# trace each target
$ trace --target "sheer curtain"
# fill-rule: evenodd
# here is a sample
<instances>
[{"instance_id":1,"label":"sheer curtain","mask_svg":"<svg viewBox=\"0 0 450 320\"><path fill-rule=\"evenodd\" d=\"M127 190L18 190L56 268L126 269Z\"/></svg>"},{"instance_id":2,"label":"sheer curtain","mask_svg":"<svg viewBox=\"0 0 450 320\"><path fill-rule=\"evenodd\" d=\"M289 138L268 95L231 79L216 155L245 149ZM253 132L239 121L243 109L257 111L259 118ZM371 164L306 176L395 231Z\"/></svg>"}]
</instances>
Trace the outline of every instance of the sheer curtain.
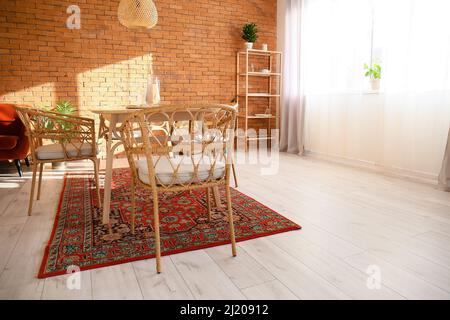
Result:
<instances>
[{"instance_id":1,"label":"sheer curtain","mask_svg":"<svg viewBox=\"0 0 450 320\"><path fill-rule=\"evenodd\" d=\"M450 129L448 139L446 151L445 151L443 163L440 175L439 176L439 185L441 189L445 191L450 192Z\"/></svg>"},{"instance_id":2,"label":"sheer curtain","mask_svg":"<svg viewBox=\"0 0 450 320\"><path fill-rule=\"evenodd\" d=\"M448 137L450 117L450 20L446 16L450 10L450 0L303 0L302 78L306 97L305 147L308 152L322 156L362 162L393 170L436 179L440 170ZM381 91L375 95L368 90L368 80L364 78L363 65L372 61L379 62L382 67Z\"/></svg>"},{"instance_id":3,"label":"sheer curtain","mask_svg":"<svg viewBox=\"0 0 450 320\"><path fill-rule=\"evenodd\" d=\"M377 0L374 13L376 22L374 42L376 58L380 60L385 70L382 80L384 96L383 106L385 138L381 162L397 167L402 167L424 172L434 176L438 176L447 142L450 114L450 22L448 15L450 4L449 0L399 0L395 1Z\"/></svg>"},{"instance_id":4,"label":"sheer curtain","mask_svg":"<svg viewBox=\"0 0 450 320\"><path fill-rule=\"evenodd\" d=\"M281 130L280 135L281 139L280 144L280 150L297 154L303 154L304 148L304 140L303 136L304 122L304 102L303 85L300 71L302 19L303 0L285 0L285 7L284 46L284 72L282 99Z\"/></svg>"},{"instance_id":5,"label":"sheer curtain","mask_svg":"<svg viewBox=\"0 0 450 320\"><path fill-rule=\"evenodd\" d=\"M324 94L328 95L337 94L359 92L362 88L364 77L362 67L370 56L371 44L371 21L370 0L304 0L303 33L302 68L305 91L307 95L319 95Z\"/></svg>"}]
</instances>

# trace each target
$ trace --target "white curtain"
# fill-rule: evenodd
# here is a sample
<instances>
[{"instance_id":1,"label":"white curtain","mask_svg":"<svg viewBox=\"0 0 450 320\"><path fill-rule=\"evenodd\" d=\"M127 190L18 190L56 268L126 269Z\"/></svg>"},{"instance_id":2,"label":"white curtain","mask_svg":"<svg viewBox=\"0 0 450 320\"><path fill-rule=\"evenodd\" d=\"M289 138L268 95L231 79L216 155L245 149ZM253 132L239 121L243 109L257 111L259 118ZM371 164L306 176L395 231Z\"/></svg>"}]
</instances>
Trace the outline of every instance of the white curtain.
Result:
<instances>
[{"instance_id":1,"label":"white curtain","mask_svg":"<svg viewBox=\"0 0 450 320\"><path fill-rule=\"evenodd\" d=\"M363 64L367 62L371 47L371 21L370 0L304 0L303 31L303 43L302 58L304 88L307 95L319 95L323 94L330 95L361 91L364 78L362 70Z\"/></svg>"},{"instance_id":2,"label":"white curtain","mask_svg":"<svg viewBox=\"0 0 450 320\"><path fill-rule=\"evenodd\" d=\"M304 99L300 69L301 47L302 17L302 0L286 0L284 17L285 21L284 34L284 66L283 74L284 72L282 99L281 114L280 150L297 154L303 154L304 148L304 140L303 136L304 124Z\"/></svg>"},{"instance_id":3,"label":"white curtain","mask_svg":"<svg viewBox=\"0 0 450 320\"><path fill-rule=\"evenodd\" d=\"M442 167L441 172L439 176L439 184L440 188L448 192L450 192L450 129L448 138L447 147L445 153Z\"/></svg>"},{"instance_id":4,"label":"white curtain","mask_svg":"<svg viewBox=\"0 0 450 320\"><path fill-rule=\"evenodd\" d=\"M450 116L450 20L447 16L450 11L450 0L304 0L304 13L302 47L303 82L306 98L305 148L310 152L335 158L342 158L360 161L399 171L417 174L429 178L436 178L440 170L447 140ZM382 67L381 91L376 95L368 90L369 81L364 77L363 65L372 61L379 62Z\"/></svg>"},{"instance_id":5,"label":"white curtain","mask_svg":"<svg viewBox=\"0 0 450 320\"><path fill-rule=\"evenodd\" d=\"M375 37L374 41L376 58L380 60L385 70L382 82L384 97L384 131L387 138L383 144L383 152L380 161L398 167L426 173L434 177L438 175L446 145L450 120L450 20L447 15L450 10L450 0L375 0Z\"/></svg>"}]
</instances>

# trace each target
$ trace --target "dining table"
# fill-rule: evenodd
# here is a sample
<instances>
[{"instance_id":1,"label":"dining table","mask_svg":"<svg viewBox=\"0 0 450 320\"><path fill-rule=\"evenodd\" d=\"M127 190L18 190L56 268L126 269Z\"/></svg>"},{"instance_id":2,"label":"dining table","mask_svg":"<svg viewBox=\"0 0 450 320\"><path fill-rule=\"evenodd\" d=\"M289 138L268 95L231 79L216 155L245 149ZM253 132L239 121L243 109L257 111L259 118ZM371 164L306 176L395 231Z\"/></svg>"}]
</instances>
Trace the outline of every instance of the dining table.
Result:
<instances>
[{"instance_id":1,"label":"dining table","mask_svg":"<svg viewBox=\"0 0 450 320\"><path fill-rule=\"evenodd\" d=\"M106 163L104 185L104 190L102 212L102 220L103 224L109 224L110 220L111 198L112 177L114 156L115 152L122 143L119 132L121 126L125 119L133 113L146 109L150 109L147 107L141 107L120 106L116 107L104 107L92 108L90 111L94 114L100 116L99 139L103 138L106 142ZM215 207L220 208L223 206L221 202L220 193L218 187L213 187L213 202Z\"/></svg>"}]
</instances>

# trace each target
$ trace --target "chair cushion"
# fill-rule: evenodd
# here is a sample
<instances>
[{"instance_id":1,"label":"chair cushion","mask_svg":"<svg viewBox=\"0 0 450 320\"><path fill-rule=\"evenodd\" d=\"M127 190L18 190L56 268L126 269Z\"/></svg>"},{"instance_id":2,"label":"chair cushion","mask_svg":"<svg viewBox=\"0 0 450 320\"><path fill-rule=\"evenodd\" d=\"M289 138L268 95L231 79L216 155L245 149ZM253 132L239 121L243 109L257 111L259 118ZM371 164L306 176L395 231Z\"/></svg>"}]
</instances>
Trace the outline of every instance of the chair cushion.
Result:
<instances>
[{"instance_id":1,"label":"chair cushion","mask_svg":"<svg viewBox=\"0 0 450 320\"><path fill-rule=\"evenodd\" d=\"M16 146L18 142L19 137L15 136L4 135L0 135L0 150L13 150Z\"/></svg>"},{"instance_id":2,"label":"chair cushion","mask_svg":"<svg viewBox=\"0 0 450 320\"><path fill-rule=\"evenodd\" d=\"M64 159L66 156L64 152L63 148L61 144L49 144L36 148L36 154L39 160L51 160ZM77 149L80 145L80 143L75 143L73 144L70 143L66 144L67 152L69 157L76 157L80 156ZM83 143L81 146L81 156L90 157L94 156L92 153L92 145L88 143Z\"/></svg>"},{"instance_id":3,"label":"chair cushion","mask_svg":"<svg viewBox=\"0 0 450 320\"><path fill-rule=\"evenodd\" d=\"M155 169L157 178L157 184L170 185L175 184L186 184L190 182L193 177L194 167L190 157L179 157L173 158L161 157L161 158L154 156L153 159L154 164L156 163ZM198 164L198 178L193 181L194 183L203 182L209 180L211 165L214 160L206 156L202 158L198 155L193 157L196 165ZM139 179L146 184L150 184L150 178L148 172L147 158L144 158L136 161L136 166L138 171ZM215 164L214 171L212 177L214 180L222 178L225 172L225 162L217 160ZM179 168L177 174L174 178L173 174L173 168L171 167L177 168L179 164Z\"/></svg>"}]
</instances>

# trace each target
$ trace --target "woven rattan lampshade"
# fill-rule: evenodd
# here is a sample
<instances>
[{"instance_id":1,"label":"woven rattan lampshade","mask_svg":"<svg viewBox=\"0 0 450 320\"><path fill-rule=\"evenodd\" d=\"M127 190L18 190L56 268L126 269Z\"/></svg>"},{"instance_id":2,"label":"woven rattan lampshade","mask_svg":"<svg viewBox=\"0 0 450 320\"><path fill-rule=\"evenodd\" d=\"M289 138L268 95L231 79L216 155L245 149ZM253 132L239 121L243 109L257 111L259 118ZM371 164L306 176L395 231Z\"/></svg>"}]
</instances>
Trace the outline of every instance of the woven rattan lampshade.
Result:
<instances>
[{"instance_id":1,"label":"woven rattan lampshade","mask_svg":"<svg viewBox=\"0 0 450 320\"><path fill-rule=\"evenodd\" d=\"M119 5L118 12L118 17L120 23L128 28L152 28L157 24L158 20L158 15L156 7L152 0L121 0Z\"/></svg>"}]
</instances>

